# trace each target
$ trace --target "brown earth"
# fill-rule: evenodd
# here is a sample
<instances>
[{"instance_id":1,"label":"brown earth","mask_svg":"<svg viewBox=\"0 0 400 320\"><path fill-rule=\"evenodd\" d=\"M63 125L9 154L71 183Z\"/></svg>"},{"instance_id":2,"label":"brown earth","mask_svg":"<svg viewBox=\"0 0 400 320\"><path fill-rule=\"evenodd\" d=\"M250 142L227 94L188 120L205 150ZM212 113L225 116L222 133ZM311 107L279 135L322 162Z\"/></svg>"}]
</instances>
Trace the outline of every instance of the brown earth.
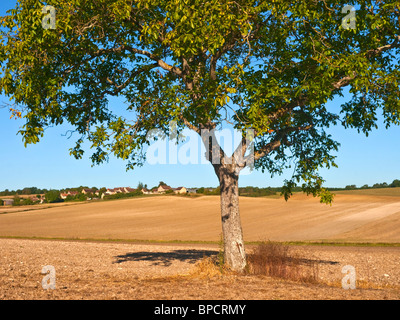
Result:
<instances>
[{"instance_id":1,"label":"brown earth","mask_svg":"<svg viewBox=\"0 0 400 320\"><path fill-rule=\"evenodd\" d=\"M123 299L136 300L147 299L154 300L187 299L261 300L266 299L353 299L357 300L378 299L387 299L396 300L400 298L400 248L301 246L292 248L297 252L318 263L318 283L304 283L277 279L265 276L206 273L199 271L198 266L205 257L218 254L218 247L209 245L172 245L109 243L99 243L83 241L56 241L44 240L0 239L0 300L29 299ZM356 289L343 289L341 283L343 277L342 268L347 264L355 267L357 283ZM55 268L55 289L43 289L41 269L49 264Z\"/></svg>"}]
</instances>

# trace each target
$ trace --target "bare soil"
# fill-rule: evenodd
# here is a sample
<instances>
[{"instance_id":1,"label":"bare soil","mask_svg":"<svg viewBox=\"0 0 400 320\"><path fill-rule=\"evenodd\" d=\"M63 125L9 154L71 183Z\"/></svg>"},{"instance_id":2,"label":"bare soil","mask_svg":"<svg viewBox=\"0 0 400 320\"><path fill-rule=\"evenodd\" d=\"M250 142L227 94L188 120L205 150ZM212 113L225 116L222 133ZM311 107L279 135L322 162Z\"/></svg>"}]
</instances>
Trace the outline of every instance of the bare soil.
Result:
<instances>
[{"instance_id":1,"label":"bare soil","mask_svg":"<svg viewBox=\"0 0 400 320\"><path fill-rule=\"evenodd\" d=\"M296 246L290 247L306 258L318 262L318 281L314 283L305 283L290 281L263 276L211 273L199 271L198 265L207 258L218 254L218 246L213 245L141 244L76 241L29 240L19 239L0 239L0 300L31 299L81 299L85 300L100 299L158 300L181 299L252 299L286 299L305 300L314 299L396 300L400 298L400 247L382 247ZM356 289L343 289L341 282L344 275L341 268L346 265L353 265L356 271ZM45 265L52 265L56 271L56 288L45 290L42 285L44 275L40 273Z\"/></svg>"}]
</instances>

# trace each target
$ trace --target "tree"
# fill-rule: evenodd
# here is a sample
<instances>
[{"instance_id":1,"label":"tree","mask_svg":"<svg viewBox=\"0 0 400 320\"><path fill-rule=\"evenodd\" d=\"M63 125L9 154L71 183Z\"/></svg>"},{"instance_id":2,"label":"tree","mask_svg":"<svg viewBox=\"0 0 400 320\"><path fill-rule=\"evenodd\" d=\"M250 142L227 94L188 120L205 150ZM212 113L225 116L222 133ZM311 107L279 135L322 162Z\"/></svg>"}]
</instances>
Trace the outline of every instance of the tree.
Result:
<instances>
[{"instance_id":1,"label":"tree","mask_svg":"<svg viewBox=\"0 0 400 320\"><path fill-rule=\"evenodd\" d=\"M389 185L385 182L381 183L375 183L373 186L373 188L387 188Z\"/></svg>"},{"instance_id":2,"label":"tree","mask_svg":"<svg viewBox=\"0 0 400 320\"><path fill-rule=\"evenodd\" d=\"M60 192L57 190L49 190L45 195L45 199L47 203L52 203L63 202L62 198L61 200Z\"/></svg>"},{"instance_id":3,"label":"tree","mask_svg":"<svg viewBox=\"0 0 400 320\"><path fill-rule=\"evenodd\" d=\"M205 190L204 187L201 187L197 189L196 193L203 194L204 194Z\"/></svg>"},{"instance_id":4,"label":"tree","mask_svg":"<svg viewBox=\"0 0 400 320\"><path fill-rule=\"evenodd\" d=\"M390 187L400 187L400 180L398 179L397 179L393 180L393 181L390 185Z\"/></svg>"},{"instance_id":5,"label":"tree","mask_svg":"<svg viewBox=\"0 0 400 320\"><path fill-rule=\"evenodd\" d=\"M27 198L22 200L22 205L33 205L34 203L32 199L31 198Z\"/></svg>"},{"instance_id":6,"label":"tree","mask_svg":"<svg viewBox=\"0 0 400 320\"><path fill-rule=\"evenodd\" d=\"M400 117L398 56L399 52L399 1L349 1L358 9L355 13L347 8L348 1L271 1L239 0L235 1L155 0L105 0L91 1L69 0L45 1L58 9L53 29L42 26L42 3L37 0L24 0L2 18L0 57L2 67L0 90L15 102L10 110L14 116L24 116L26 123L20 132L26 144L38 142L48 126L70 123L78 136L75 147L69 152L79 160L83 155L82 143L88 139L93 150L91 160L95 165L107 161L110 155L126 160L128 170L141 165L146 161L143 146L150 143L149 131L157 129L168 135L173 120L178 133L186 127L198 133L207 151L207 156L219 180L225 261L233 270L243 270L247 263L240 220L238 181L241 170L249 165L273 175L280 174L295 163L292 177L285 182L282 193L287 201L295 187L320 198L321 202L330 203L333 197L325 188L318 169L336 166L334 153L340 145L325 130L332 125L340 124L367 134L376 127L377 111L382 110L386 125L399 124ZM231 156L227 156L215 137L215 130L224 125L242 131L242 142ZM131 118L112 112L107 103L111 96L124 96ZM336 114L326 107L327 102L349 91L349 96Z\"/></svg>"},{"instance_id":7,"label":"tree","mask_svg":"<svg viewBox=\"0 0 400 320\"><path fill-rule=\"evenodd\" d=\"M141 182L139 182L136 189L140 191L144 188L145 188L144 184Z\"/></svg>"},{"instance_id":8,"label":"tree","mask_svg":"<svg viewBox=\"0 0 400 320\"><path fill-rule=\"evenodd\" d=\"M88 195L86 195L81 192L79 192L74 198L74 200L81 201L86 201L88 199Z\"/></svg>"},{"instance_id":9,"label":"tree","mask_svg":"<svg viewBox=\"0 0 400 320\"><path fill-rule=\"evenodd\" d=\"M13 202L13 206L20 206L21 204L21 198L17 195L15 195L13 199L14 200Z\"/></svg>"},{"instance_id":10,"label":"tree","mask_svg":"<svg viewBox=\"0 0 400 320\"><path fill-rule=\"evenodd\" d=\"M107 190L107 188L103 187L101 188L100 188L98 197L99 196L101 199L102 197L102 196Z\"/></svg>"}]
</instances>

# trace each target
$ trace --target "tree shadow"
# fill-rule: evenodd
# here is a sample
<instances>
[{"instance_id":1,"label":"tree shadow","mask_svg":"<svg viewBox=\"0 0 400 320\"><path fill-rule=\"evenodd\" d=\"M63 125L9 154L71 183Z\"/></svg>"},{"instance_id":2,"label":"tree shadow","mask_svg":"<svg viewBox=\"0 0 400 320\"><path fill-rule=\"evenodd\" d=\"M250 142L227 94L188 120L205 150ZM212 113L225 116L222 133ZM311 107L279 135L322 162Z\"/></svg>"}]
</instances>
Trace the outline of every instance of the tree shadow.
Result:
<instances>
[{"instance_id":1,"label":"tree shadow","mask_svg":"<svg viewBox=\"0 0 400 320\"><path fill-rule=\"evenodd\" d=\"M179 261L186 262L193 264L202 258L217 255L218 253L217 251L209 250L194 250L174 250L167 252L134 252L116 256L116 261L113 263L121 263L131 261L149 261L153 262L152 265L164 266L167 267L171 265L175 260Z\"/></svg>"},{"instance_id":2,"label":"tree shadow","mask_svg":"<svg viewBox=\"0 0 400 320\"><path fill-rule=\"evenodd\" d=\"M323 264L336 265L340 263L336 261L325 260L317 259L316 259L296 258L289 258L291 259L299 261L301 263L308 265L316 263L319 264Z\"/></svg>"}]
</instances>

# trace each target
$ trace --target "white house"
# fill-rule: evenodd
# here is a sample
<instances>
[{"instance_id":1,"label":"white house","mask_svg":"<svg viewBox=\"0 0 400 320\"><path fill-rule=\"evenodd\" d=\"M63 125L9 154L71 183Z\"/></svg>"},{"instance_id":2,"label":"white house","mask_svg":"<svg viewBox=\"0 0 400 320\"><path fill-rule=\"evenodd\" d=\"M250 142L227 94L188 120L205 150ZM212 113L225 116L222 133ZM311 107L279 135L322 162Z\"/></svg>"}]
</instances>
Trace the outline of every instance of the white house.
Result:
<instances>
[{"instance_id":1,"label":"white house","mask_svg":"<svg viewBox=\"0 0 400 320\"><path fill-rule=\"evenodd\" d=\"M152 191L145 188L141 188L143 189L141 190L143 194L153 194L153 192Z\"/></svg>"},{"instance_id":2,"label":"white house","mask_svg":"<svg viewBox=\"0 0 400 320\"><path fill-rule=\"evenodd\" d=\"M176 188L173 188L174 193L179 194L186 194L188 192L186 188L184 187L180 187Z\"/></svg>"},{"instance_id":3,"label":"white house","mask_svg":"<svg viewBox=\"0 0 400 320\"><path fill-rule=\"evenodd\" d=\"M160 185L157 190L159 194L160 193L164 193L169 190L173 190L170 186L166 185Z\"/></svg>"}]
</instances>

